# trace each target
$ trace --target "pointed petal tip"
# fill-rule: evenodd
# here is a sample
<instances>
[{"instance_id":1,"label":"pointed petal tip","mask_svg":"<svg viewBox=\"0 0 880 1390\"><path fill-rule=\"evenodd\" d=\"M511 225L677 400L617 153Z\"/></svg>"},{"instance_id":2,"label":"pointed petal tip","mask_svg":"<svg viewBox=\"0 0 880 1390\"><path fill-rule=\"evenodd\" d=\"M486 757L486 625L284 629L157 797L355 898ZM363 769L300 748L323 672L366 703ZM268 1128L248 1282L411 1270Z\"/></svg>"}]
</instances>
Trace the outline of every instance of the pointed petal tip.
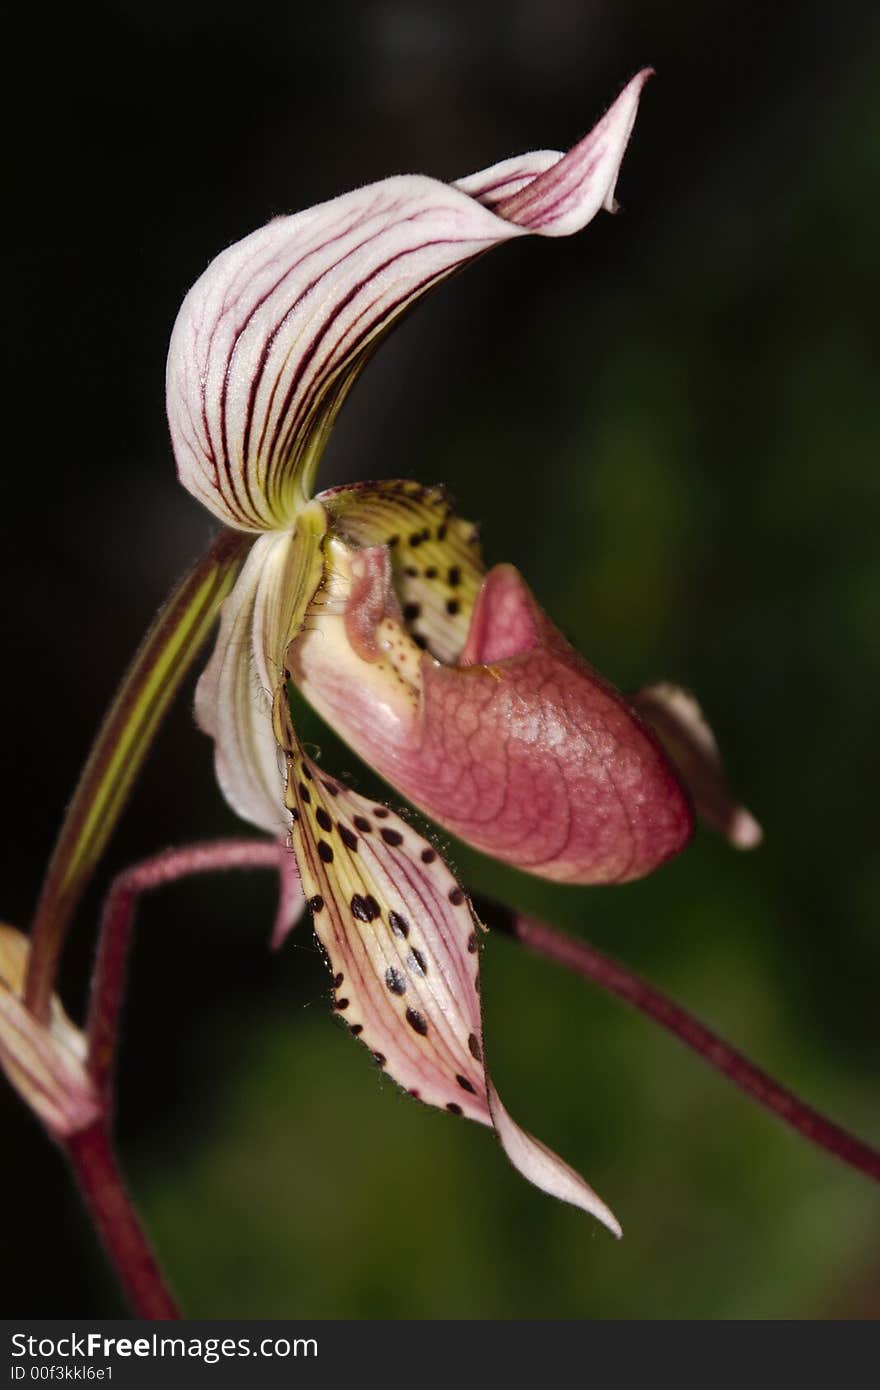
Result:
<instances>
[{"instance_id":1,"label":"pointed petal tip","mask_svg":"<svg viewBox=\"0 0 880 1390\"><path fill-rule=\"evenodd\" d=\"M546 1193L595 1217L618 1239L622 1237L622 1228L611 1210L578 1173L549 1148L518 1125L506 1110L494 1086L487 1077L488 1102L492 1119L500 1143L511 1164L531 1183Z\"/></svg>"},{"instance_id":2,"label":"pointed petal tip","mask_svg":"<svg viewBox=\"0 0 880 1390\"><path fill-rule=\"evenodd\" d=\"M641 69L629 82L610 109L608 115L617 110L628 118L625 127L625 133L620 150L619 163L621 162L634 126L642 91L648 80L655 75L655 68L648 66ZM617 175L610 185L603 204L603 209L613 215L619 212L620 206L615 197Z\"/></svg>"},{"instance_id":3,"label":"pointed petal tip","mask_svg":"<svg viewBox=\"0 0 880 1390\"><path fill-rule=\"evenodd\" d=\"M729 788L715 737L695 696L687 689L667 681L640 689L631 696L632 705L654 730L690 792L698 816L729 841L732 847L742 850L754 849L762 843L763 833L761 826L744 805L738 802Z\"/></svg>"},{"instance_id":4,"label":"pointed petal tip","mask_svg":"<svg viewBox=\"0 0 880 1390\"><path fill-rule=\"evenodd\" d=\"M631 79L595 126L558 161L494 206L497 214L528 232L550 237L568 236L583 229L601 209L616 211L615 191L620 169L636 119L642 89L654 70L644 67Z\"/></svg>"},{"instance_id":5,"label":"pointed petal tip","mask_svg":"<svg viewBox=\"0 0 880 1390\"><path fill-rule=\"evenodd\" d=\"M762 827L746 808L740 806L734 815L727 829L727 838L733 847L740 850L746 851L759 847L763 841L764 833Z\"/></svg>"}]
</instances>

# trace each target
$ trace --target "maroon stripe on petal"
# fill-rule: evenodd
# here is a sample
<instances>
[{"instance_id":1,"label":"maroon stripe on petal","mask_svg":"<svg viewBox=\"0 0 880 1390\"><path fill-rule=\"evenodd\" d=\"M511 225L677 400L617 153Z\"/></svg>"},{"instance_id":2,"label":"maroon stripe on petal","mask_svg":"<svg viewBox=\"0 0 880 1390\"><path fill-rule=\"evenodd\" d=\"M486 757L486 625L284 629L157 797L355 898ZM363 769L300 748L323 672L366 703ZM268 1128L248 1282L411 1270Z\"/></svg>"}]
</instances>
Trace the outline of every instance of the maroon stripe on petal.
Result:
<instances>
[{"instance_id":1,"label":"maroon stripe on petal","mask_svg":"<svg viewBox=\"0 0 880 1390\"><path fill-rule=\"evenodd\" d=\"M294 433L300 427L309 407L310 397L306 394L295 410L291 410L296 393L320 347L345 309L352 303L368 284L399 262L413 256L422 255L427 249L446 245L451 246L459 244L454 238L439 238L422 242L417 247L405 247L371 269L369 276L351 286L336 303L333 310L302 356L288 387L269 446L270 455L286 459L292 446ZM347 357L354 357L360 343L379 328L380 324L394 318L402 305L420 294L425 287L447 272L441 270L407 287L405 293L386 307L376 321L370 323L355 342L347 350ZM323 370L316 381L310 384L311 398L315 396L326 379ZM335 365L334 371L344 366L343 362ZM284 437L278 438L284 425ZM329 356L337 350L335 345ZM375 299L370 307L380 301ZM321 365L326 369L327 361Z\"/></svg>"},{"instance_id":2,"label":"maroon stripe on petal","mask_svg":"<svg viewBox=\"0 0 880 1390\"><path fill-rule=\"evenodd\" d=\"M555 237L581 229L603 205L608 207L646 73L633 80L590 135L563 158L548 150L521 156L448 186L416 175L393 178L270 225L219 255L187 297L175 326L168 360L168 413L181 481L222 519L245 529L275 529L291 522L297 505L296 480L307 489L334 415L372 345L423 293L491 246L531 231ZM333 264L320 265L336 245L340 253Z\"/></svg>"}]
</instances>

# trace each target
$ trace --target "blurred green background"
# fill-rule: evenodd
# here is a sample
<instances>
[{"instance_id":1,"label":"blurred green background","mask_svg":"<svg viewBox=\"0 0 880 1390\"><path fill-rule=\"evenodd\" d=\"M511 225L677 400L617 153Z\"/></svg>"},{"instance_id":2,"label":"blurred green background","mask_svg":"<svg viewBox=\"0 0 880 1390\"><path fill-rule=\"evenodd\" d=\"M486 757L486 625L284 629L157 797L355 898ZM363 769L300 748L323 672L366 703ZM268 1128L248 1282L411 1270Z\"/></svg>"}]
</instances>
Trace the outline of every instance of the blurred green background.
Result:
<instances>
[{"instance_id":1,"label":"blurred green background","mask_svg":"<svg viewBox=\"0 0 880 1390\"><path fill-rule=\"evenodd\" d=\"M509 246L442 289L384 347L346 408L328 454L325 480L404 476L447 483L483 528L486 559L516 562L564 631L620 687L671 677L697 691L720 739L733 782L766 828L765 847L745 857L703 832L685 855L646 882L605 891L548 887L451 847L463 879L586 937L646 974L818 1108L878 1143L878 784L878 245L880 238L879 34L873 6L521 1L463 6L331 1L318 8L108 4L32 18L17 52L34 77L33 107L16 113L7 169L13 196L11 411L15 431L3 471L5 864L0 912L25 926L63 807L116 678L170 583L204 544L212 523L176 485L163 416L163 357L179 298L215 251L266 219L386 174L414 169L448 179L522 149L572 144L641 64L655 65L618 190L624 211L568 241ZM186 1311L195 1316L406 1318L871 1318L880 1314L880 1195L864 1180L793 1136L645 1020L498 937L484 951L485 1030L497 1083L514 1115L580 1168L624 1222L623 1242L523 1183L485 1132L404 1100L332 1020L325 970L305 924L276 959L266 949L275 891L267 874L174 887L144 906L135 954L121 1068L120 1146L143 1215ZM7 1316L110 1315L123 1311L61 1163L15 1097L3 1089L2 1305ZM194 728L186 698L167 723L65 958L64 997L81 1012L100 890L113 870L164 845L238 830L214 788L209 744ZM332 739L319 734L328 768L357 767Z\"/></svg>"}]
</instances>

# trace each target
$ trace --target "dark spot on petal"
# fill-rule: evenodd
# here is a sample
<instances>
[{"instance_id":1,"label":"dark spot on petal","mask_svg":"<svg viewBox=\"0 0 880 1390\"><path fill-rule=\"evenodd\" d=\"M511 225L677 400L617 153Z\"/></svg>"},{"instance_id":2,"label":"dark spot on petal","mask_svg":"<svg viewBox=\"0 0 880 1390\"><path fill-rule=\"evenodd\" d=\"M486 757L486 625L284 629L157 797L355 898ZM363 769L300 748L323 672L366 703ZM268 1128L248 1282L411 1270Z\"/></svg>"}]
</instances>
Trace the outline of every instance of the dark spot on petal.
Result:
<instances>
[{"instance_id":1,"label":"dark spot on petal","mask_svg":"<svg viewBox=\"0 0 880 1390\"><path fill-rule=\"evenodd\" d=\"M463 1112L461 1106L453 1102L449 1102L446 1106L447 1111L455 1115L462 1115Z\"/></svg>"},{"instance_id":2,"label":"dark spot on petal","mask_svg":"<svg viewBox=\"0 0 880 1390\"><path fill-rule=\"evenodd\" d=\"M357 850L358 840L356 835L346 826L342 822L337 822L337 826L341 838L344 844L349 850L353 852Z\"/></svg>"},{"instance_id":3,"label":"dark spot on petal","mask_svg":"<svg viewBox=\"0 0 880 1390\"><path fill-rule=\"evenodd\" d=\"M474 979L474 987L475 991L478 996L481 994L481 987L479 973L478 971Z\"/></svg>"},{"instance_id":4,"label":"dark spot on petal","mask_svg":"<svg viewBox=\"0 0 880 1390\"><path fill-rule=\"evenodd\" d=\"M377 806L374 809L374 813L377 818L384 819L389 816L389 811L385 807Z\"/></svg>"},{"instance_id":5,"label":"dark spot on petal","mask_svg":"<svg viewBox=\"0 0 880 1390\"><path fill-rule=\"evenodd\" d=\"M460 602L456 599L453 598L446 601L446 611L450 616L454 616L458 614L460 610Z\"/></svg>"},{"instance_id":6,"label":"dark spot on petal","mask_svg":"<svg viewBox=\"0 0 880 1390\"><path fill-rule=\"evenodd\" d=\"M426 650L428 645L427 640L421 633L412 633L411 638L414 644L421 650Z\"/></svg>"},{"instance_id":7,"label":"dark spot on petal","mask_svg":"<svg viewBox=\"0 0 880 1390\"><path fill-rule=\"evenodd\" d=\"M331 846L325 840L319 840L317 848L319 856L323 862L328 864L333 862L334 856L334 852Z\"/></svg>"},{"instance_id":8,"label":"dark spot on petal","mask_svg":"<svg viewBox=\"0 0 880 1390\"><path fill-rule=\"evenodd\" d=\"M344 973L340 972L335 975L334 980L334 987L338 989L344 981Z\"/></svg>"},{"instance_id":9,"label":"dark spot on petal","mask_svg":"<svg viewBox=\"0 0 880 1390\"><path fill-rule=\"evenodd\" d=\"M363 1025L357 1024L350 1024L350 1031L353 1036L359 1036L363 1029Z\"/></svg>"},{"instance_id":10,"label":"dark spot on petal","mask_svg":"<svg viewBox=\"0 0 880 1390\"><path fill-rule=\"evenodd\" d=\"M405 576L412 578L418 577L419 571L416 567L409 565L405 567Z\"/></svg>"},{"instance_id":11,"label":"dark spot on petal","mask_svg":"<svg viewBox=\"0 0 880 1390\"><path fill-rule=\"evenodd\" d=\"M459 566L451 566L448 572L448 582L451 587L457 587L461 581L461 571Z\"/></svg>"},{"instance_id":12,"label":"dark spot on petal","mask_svg":"<svg viewBox=\"0 0 880 1390\"><path fill-rule=\"evenodd\" d=\"M403 835L398 831L384 826L381 830L382 839L390 846L395 847L400 846L403 842Z\"/></svg>"},{"instance_id":13,"label":"dark spot on petal","mask_svg":"<svg viewBox=\"0 0 880 1390\"><path fill-rule=\"evenodd\" d=\"M447 528L445 524L443 524L437 528L436 535L438 541L442 541L446 538L447 532Z\"/></svg>"},{"instance_id":14,"label":"dark spot on petal","mask_svg":"<svg viewBox=\"0 0 880 1390\"><path fill-rule=\"evenodd\" d=\"M372 827L369 821L366 817L357 814L354 818L354 824L364 834L371 832Z\"/></svg>"},{"instance_id":15,"label":"dark spot on petal","mask_svg":"<svg viewBox=\"0 0 880 1390\"><path fill-rule=\"evenodd\" d=\"M461 1074L456 1075L456 1080L459 1086L466 1091L472 1094L476 1094L476 1089L468 1079Z\"/></svg>"},{"instance_id":16,"label":"dark spot on petal","mask_svg":"<svg viewBox=\"0 0 880 1390\"><path fill-rule=\"evenodd\" d=\"M384 1054L378 1051L374 1051L372 1055L374 1059L380 1066L384 1066L387 1060Z\"/></svg>"},{"instance_id":17,"label":"dark spot on petal","mask_svg":"<svg viewBox=\"0 0 880 1390\"><path fill-rule=\"evenodd\" d=\"M332 782L324 780L323 784L328 793L334 796L338 795L339 787Z\"/></svg>"},{"instance_id":18,"label":"dark spot on petal","mask_svg":"<svg viewBox=\"0 0 880 1390\"><path fill-rule=\"evenodd\" d=\"M436 578L438 572L435 566L430 566L425 571L425 578L432 580Z\"/></svg>"},{"instance_id":19,"label":"dark spot on petal","mask_svg":"<svg viewBox=\"0 0 880 1390\"><path fill-rule=\"evenodd\" d=\"M427 972L427 963L423 954L416 948L412 948L408 954L406 962L424 976Z\"/></svg>"},{"instance_id":20,"label":"dark spot on petal","mask_svg":"<svg viewBox=\"0 0 880 1390\"><path fill-rule=\"evenodd\" d=\"M410 1096L418 1100L421 1100L420 1091L416 1088L412 1088L407 1092Z\"/></svg>"},{"instance_id":21,"label":"dark spot on petal","mask_svg":"<svg viewBox=\"0 0 880 1390\"><path fill-rule=\"evenodd\" d=\"M460 887L456 886L449 893L449 900L453 905L457 906L464 902L465 898L465 893Z\"/></svg>"},{"instance_id":22,"label":"dark spot on petal","mask_svg":"<svg viewBox=\"0 0 880 1390\"><path fill-rule=\"evenodd\" d=\"M410 622L415 620L421 615L421 605L414 602L409 602L404 606L403 613L403 617L406 622Z\"/></svg>"},{"instance_id":23,"label":"dark spot on petal","mask_svg":"<svg viewBox=\"0 0 880 1390\"><path fill-rule=\"evenodd\" d=\"M392 931L395 935L404 938L408 936L410 928L406 918L402 915L394 911L390 911L388 920Z\"/></svg>"},{"instance_id":24,"label":"dark spot on petal","mask_svg":"<svg viewBox=\"0 0 880 1390\"><path fill-rule=\"evenodd\" d=\"M394 534L388 538L386 544L390 547L396 546L399 542L400 538L398 534Z\"/></svg>"},{"instance_id":25,"label":"dark spot on petal","mask_svg":"<svg viewBox=\"0 0 880 1390\"><path fill-rule=\"evenodd\" d=\"M299 811L295 808L290 808L291 821L295 823L299 820Z\"/></svg>"},{"instance_id":26,"label":"dark spot on petal","mask_svg":"<svg viewBox=\"0 0 880 1390\"><path fill-rule=\"evenodd\" d=\"M476 933L472 932L468 939L467 946L468 952L475 953L478 948L478 939Z\"/></svg>"},{"instance_id":27,"label":"dark spot on petal","mask_svg":"<svg viewBox=\"0 0 880 1390\"><path fill-rule=\"evenodd\" d=\"M311 798L308 788L301 782L299 785L299 790L301 798L305 804L310 804Z\"/></svg>"},{"instance_id":28,"label":"dark spot on petal","mask_svg":"<svg viewBox=\"0 0 880 1390\"><path fill-rule=\"evenodd\" d=\"M334 1006L337 1011L343 1011L348 1008L350 1002L348 998L340 998L342 999L337 999Z\"/></svg>"},{"instance_id":29,"label":"dark spot on petal","mask_svg":"<svg viewBox=\"0 0 880 1390\"><path fill-rule=\"evenodd\" d=\"M476 1035L471 1033L468 1039L468 1046L472 1056L478 1061L482 1061L482 1052L479 1041Z\"/></svg>"},{"instance_id":30,"label":"dark spot on petal","mask_svg":"<svg viewBox=\"0 0 880 1390\"><path fill-rule=\"evenodd\" d=\"M313 776L311 771L307 764L303 761L302 768L303 774L305 778L309 781L313 781Z\"/></svg>"},{"instance_id":31,"label":"dark spot on petal","mask_svg":"<svg viewBox=\"0 0 880 1390\"><path fill-rule=\"evenodd\" d=\"M421 859L423 863L428 864L434 862L437 857L436 852L431 848L425 848L421 854Z\"/></svg>"},{"instance_id":32,"label":"dark spot on petal","mask_svg":"<svg viewBox=\"0 0 880 1390\"><path fill-rule=\"evenodd\" d=\"M369 922L375 919L379 914L379 908L372 896L363 896L357 893L352 896L350 904L352 912L355 918L364 922Z\"/></svg>"},{"instance_id":33,"label":"dark spot on petal","mask_svg":"<svg viewBox=\"0 0 880 1390\"><path fill-rule=\"evenodd\" d=\"M316 818L319 825L323 830L328 831L332 830L332 821L326 810L322 807L318 807L316 811Z\"/></svg>"},{"instance_id":34,"label":"dark spot on petal","mask_svg":"<svg viewBox=\"0 0 880 1390\"><path fill-rule=\"evenodd\" d=\"M385 973L385 982L388 989L394 994L401 995L406 991L407 985L406 980L401 971L394 967L388 967Z\"/></svg>"},{"instance_id":35,"label":"dark spot on petal","mask_svg":"<svg viewBox=\"0 0 880 1390\"><path fill-rule=\"evenodd\" d=\"M324 901L322 895L315 895L309 899L308 905L313 914L319 913L324 908Z\"/></svg>"},{"instance_id":36,"label":"dark spot on petal","mask_svg":"<svg viewBox=\"0 0 880 1390\"><path fill-rule=\"evenodd\" d=\"M423 536L421 532L415 532L410 537L410 543L414 548L419 546L422 542Z\"/></svg>"},{"instance_id":37,"label":"dark spot on petal","mask_svg":"<svg viewBox=\"0 0 880 1390\"><path fill-rule=\"evenodd\" d=\"M412 1029L422 1036L428 1035L428 1025L422 1014L416 1010L411 1008L407 1008L406 1013L406 1019Z\"/></svg>"}]
</instances>

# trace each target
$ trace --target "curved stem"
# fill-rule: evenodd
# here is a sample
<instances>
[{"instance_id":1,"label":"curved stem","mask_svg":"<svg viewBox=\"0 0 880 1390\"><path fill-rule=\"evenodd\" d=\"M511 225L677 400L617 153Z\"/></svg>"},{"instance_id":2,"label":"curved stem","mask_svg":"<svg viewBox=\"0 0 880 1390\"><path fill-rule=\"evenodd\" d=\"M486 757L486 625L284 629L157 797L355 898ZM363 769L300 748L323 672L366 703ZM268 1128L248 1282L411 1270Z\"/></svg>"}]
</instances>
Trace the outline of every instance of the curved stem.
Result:
<instances>
[{"instance_id":1,"label":"curved stem","mask_svg":"<svg viewBox=\"0 0 880 1390\"><path fill-rule=\"evenodd\" d=\"M120 1011L124 994L127 959L139 894L190 875L234 868L274 868L279 872L281 888L273 939L285 935L304 906L290 851L282 843L240 839L192 845L183 849L165 851L122 872L111 885L102 913L87 1025L87 1065L96 1087L103 1114L98 1122L61 1141L108 1258L135 1314L148 1319L174 1319L180 1316L125 1187L108 1133L112 1106L112 1080Z\"/></svg>"},{"instance_id":2,"label":"curved stem","mask_svg":"<svg viewBox=\"0 0 880 1390\"><path fill-rule=\"evenodd\" d=\"M142 893L191 875L240 868L275 868L280 874L280 898L272 940L282 939L302 910L303 902L292 854L283 843L248 839L229 839L167 850L122 872L109 887L102 912L96 960L93 972L87 1025L88 1065L106 1114L112 1105L112 1072L118 1032L118 1021L124 993L127 961L137 901Z\"/></svg>"},{"instance_id":3,"label":"curved stem","mask_svg":"<svg viewBox=\"0 0 880 1390\"><path fill-rule=\"evenodd\" d=\"M545 924L484 899L474 899L475 906L486 924L513 937L528 949L568 969L622 999L659 1024L766 1109L777 1116L813 1144L830 1153L849 1166L880 1183L880 1153L815 1110L770 1077L676 1003L608 955Z\"/></svg>"},{"instance_id":4,"label":"curved stem","mask_svg":"<svg viewBox=\"0 0 880 1390\"><path fill-rule=\"evenodd\" d=\"M103 1121L69 1137L61 1143L72 1166L80 1191L112 1265L118 1276L133 1312L139 1317L154 1320L178 1319L180 1315L129 1199Z\"/></svg>"},{"instance_id":5,"label":"curved stem","mask_svg":"<svg viewBox=\"0 0 880 1390\"><path fill-rule=\"evenodd\" d=\"M219 607L234 582L244 552L252 537L225 531L175 588L138 649L99 730L64 819L45 876L32 927L28 969L24 998L26 1006L42 1021L46 1021L59 958L69 921L113 830L159 726L182 681L206 639Z\"/></svg>"}]
</instances>

